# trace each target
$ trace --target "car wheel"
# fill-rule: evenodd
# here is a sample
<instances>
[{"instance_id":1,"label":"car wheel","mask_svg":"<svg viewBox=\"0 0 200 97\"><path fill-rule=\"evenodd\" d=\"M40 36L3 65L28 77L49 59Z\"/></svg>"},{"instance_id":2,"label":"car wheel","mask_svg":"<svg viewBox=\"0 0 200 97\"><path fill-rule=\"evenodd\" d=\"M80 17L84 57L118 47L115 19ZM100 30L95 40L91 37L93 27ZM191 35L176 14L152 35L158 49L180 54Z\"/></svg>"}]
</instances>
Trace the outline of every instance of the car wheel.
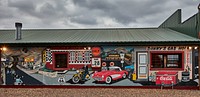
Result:
<instances>
[{"instance_id":1,"label":"car wheel","mask_svg":"<svg viewBox=\"0 0 200 97\"><path fill-rule=\"evenodd\" d=\"M128 75L129 80L130 79L132 78L132 74L130 72Z\"/></svg>"},{"instance_id":2,"label":"car wheel","mask_svg":"<svg viewBox=\"0 0 200 97\"><path fill-rule=\"evenodd\" d=\"M106 83L109 84L112 82L112 79L109 75L106 79Z\"/></svg>"},{"instance_id":3,"label":"car wheel","mask_svg":"<svg viewBox=\"0 0 200 97\"><path fill-rule=\"evenodd\" d=\"M126 74L124 73L122 77L125 79L126 78Z\"/></svg>"}]
</instances>

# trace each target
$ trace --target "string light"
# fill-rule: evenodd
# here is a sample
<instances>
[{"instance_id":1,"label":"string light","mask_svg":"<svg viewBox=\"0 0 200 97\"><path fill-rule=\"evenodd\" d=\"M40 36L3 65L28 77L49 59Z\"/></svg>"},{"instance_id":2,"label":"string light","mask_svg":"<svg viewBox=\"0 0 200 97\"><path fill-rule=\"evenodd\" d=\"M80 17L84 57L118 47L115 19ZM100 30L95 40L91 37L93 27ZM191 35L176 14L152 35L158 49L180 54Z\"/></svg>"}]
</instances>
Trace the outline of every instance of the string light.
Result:
<instances>
[{"instance_id":1,"label":"string light","mask_svg":"<svg viewBox=\"0 0 200 97\"><path fill-rule=\"evenodd\" d=\"M192 48L193 47L189 47L190 51Z\"/></svg>"},{"instance_id":2,"label":"string light","mask_svg":"<svg viewBox=\"0 0 200 97\"><path fill-rule=\"evenodd\" d=\"M2 51L7 51L7 48L5 47L1 47L3 48L0 48Z\"/></svg>"}]
</instances>

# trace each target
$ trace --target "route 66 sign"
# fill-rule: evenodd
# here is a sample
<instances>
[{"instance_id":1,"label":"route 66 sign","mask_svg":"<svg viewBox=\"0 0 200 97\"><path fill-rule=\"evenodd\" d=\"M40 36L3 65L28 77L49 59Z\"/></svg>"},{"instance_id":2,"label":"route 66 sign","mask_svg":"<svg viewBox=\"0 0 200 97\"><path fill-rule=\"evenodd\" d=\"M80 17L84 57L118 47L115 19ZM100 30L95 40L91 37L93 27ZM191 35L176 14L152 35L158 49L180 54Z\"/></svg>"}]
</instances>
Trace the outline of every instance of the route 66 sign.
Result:
<instances>
[{"instance_id":1,"label":"route 66 sign","mask_svg":"<svg viewBox=\"0 0 200 97\"><path fill-rule=\"evenodd\" d=\"M59 83L64 83L65 82L65 78L63 77L59 77L58 80Z\"/></svg>"}]
</instances>

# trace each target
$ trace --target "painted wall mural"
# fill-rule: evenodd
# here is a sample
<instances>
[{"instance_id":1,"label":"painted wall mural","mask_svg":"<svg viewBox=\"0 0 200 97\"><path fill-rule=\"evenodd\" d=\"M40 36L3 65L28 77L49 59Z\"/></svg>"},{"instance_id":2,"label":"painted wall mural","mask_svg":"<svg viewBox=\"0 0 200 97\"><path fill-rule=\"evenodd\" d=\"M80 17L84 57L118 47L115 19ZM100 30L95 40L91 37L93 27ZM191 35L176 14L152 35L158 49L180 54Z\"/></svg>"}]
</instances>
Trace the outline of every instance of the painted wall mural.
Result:
<instances>
[{"instance_id":1,"label":"painted wall mural","mask_svg":"<svg viewBox=\"0 0 200 97\"><path fill-rule=\"evenodd\" d=\"M193 72L191 59L193 55L189 50L182 50L186 56L181 60L187 60L183 63L185 68L182 70L171 70L169 69L165 72L159 69L155 70L151 70L150 66L150 62L149 49L145 49L146 47L119 46L118 46L104 46L100 47L65 47L61 48L29 47L8 48L8 50L1 53L1 85L73 85L96 86L151 86L165 84L179 86L197 86L198 84L197 78L192 78ZM139 74L138 63L139 61L143 62L147 62L148 67L145 73L148 75L147 80L142 80L138 78ZM149 55L144 58L141 56L142 59L136 58L141 50ZM163 56L167 56L164 52ZM156 56L157 53L153 55Z\"/></svg>"}]
</instances>

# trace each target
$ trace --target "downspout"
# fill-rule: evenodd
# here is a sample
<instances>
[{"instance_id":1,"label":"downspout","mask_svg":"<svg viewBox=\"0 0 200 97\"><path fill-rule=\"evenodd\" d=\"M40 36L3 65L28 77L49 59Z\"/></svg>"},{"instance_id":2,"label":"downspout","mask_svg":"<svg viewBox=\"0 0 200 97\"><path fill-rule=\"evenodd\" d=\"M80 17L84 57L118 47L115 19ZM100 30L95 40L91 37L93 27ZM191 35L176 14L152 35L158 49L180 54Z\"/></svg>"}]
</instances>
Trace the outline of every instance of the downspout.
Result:
<instances>
[{"instance_id":1,"label":"downspout","mask_svg":"<svg viewBox=\"0 0 200 97\"><path fill-rule=\"evenodd\" d=\"M200 38L200 28L199 30L200 26L199 28L200 24L200 3L198 6L197 21L196 19L197 23L196 21L196 28L198 35L199 40ZM198 87L199 85L199 91L200 89L200 44L199 42L198 51L198 72L199 78L199 82Z\"/></svg>"}]
</instances>

